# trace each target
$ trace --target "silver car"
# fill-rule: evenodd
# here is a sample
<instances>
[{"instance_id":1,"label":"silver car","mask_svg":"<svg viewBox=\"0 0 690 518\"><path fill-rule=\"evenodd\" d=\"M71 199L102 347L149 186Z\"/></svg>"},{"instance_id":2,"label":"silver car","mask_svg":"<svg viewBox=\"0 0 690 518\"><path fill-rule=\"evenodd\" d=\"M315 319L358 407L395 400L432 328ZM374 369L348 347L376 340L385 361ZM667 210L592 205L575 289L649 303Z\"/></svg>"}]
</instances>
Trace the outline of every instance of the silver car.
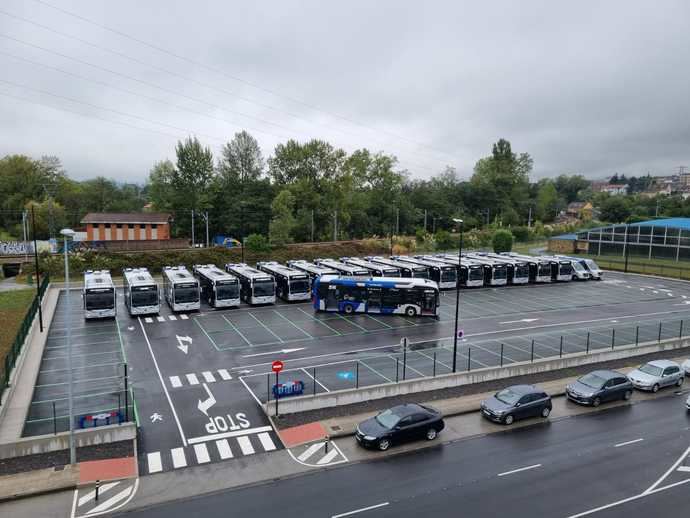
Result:
<instances>
[{"instance_id":1,"label":"silver car","mask_svg":"<svg viewBox=\"0 0 690 518\"><path fill-rule=\"evenodd\" d=\"M684 372L677 363L669 360L654 360L643 365L628 374L628 378L637 389L655 392L664 387L675 385L680 387L684 380Z\"/></svg>"},{"instance_id":2,"label":"silver car","mask_svg":"<svg viewBox=\"0 0 690 518\"><path fill-rule=\"evenodd\" d=\"M686 359L682 364L681 367L684 371L686 376L690 376L690 359Z\"/></svg>"},{"instance_id":3,"label":"silver car","mask_svg":"<svg viewBox=\"0 0 690 518\"><path fill-rule=\"evenodd\" d=\"M690 397L689 395L686 401L686 407L689 412L690 410Z\"/></svg>"}]
</instances>

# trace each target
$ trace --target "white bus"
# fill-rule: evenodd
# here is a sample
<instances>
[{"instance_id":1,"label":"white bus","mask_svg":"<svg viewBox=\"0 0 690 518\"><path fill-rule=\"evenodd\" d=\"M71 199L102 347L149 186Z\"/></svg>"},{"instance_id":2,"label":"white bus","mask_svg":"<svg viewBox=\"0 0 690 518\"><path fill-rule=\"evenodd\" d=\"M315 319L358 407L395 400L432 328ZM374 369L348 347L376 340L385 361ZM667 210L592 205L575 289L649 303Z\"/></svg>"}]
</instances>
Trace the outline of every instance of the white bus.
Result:
<instances>
[{"instance_id":1,"label":"white bus","mask_svg":"<svg viewBox=\"0 0 690 518\"><path fill-rule=\"evenodd\" d=\"M350 265L367 269L371 275L379 277L387 277L392 278L397 277L401 277L401 273L399 268L389 265L377 264L367 260L363 259L347 257L341 257L340 261Z\"/></svg>"},{"instance_id":2,"label":"white bus","mask_svg":"<svg viewBox=\"0 0 690 518\"><path fill-rule=\"evenodd\" d=\"M502 256L497 254L489 253L486 255L493 260L502 262L507 265L508 271L508 283L511 285L515 285L526 284L530 282L530 265L528 261L507 256Z\"/></svg>"},{"instance_id":3,"label":"white bus","mask_svg":"<svg viewBox=\"0 0 690 518\"><path fill-rule=\"evenodd\" d=\"M341 275L364 277L370 277L372 273L367 269L362 267L351 265L332 259L316 259L315 263L321 266L327 267L336 270Z\"/></svg>"},{"instance_id":4,"label":"white bus","mask_svg":"<svg viewBox=\"0 0 690 518\"><path fill-rule=\"evenodd\" d=\"M548 283L552 282L552 270L551 261L537 257L519 254L512 252L503 252L498 255L518 260L522 260L528 263L530 269L529 280L533 283Z\"/></svg>"},{"instance_id":5,"label":"white bus","mask_svg":"<svg viewBox=\"0 0 690 518\"><path fill-rule=\"evenodd\" d=\"M506 263L494 260L488 257L484 254L468 253L465 257L469 259L468 263L473 264L478 264L484 266L485 276L485 284L492 286L505 286L508 282L508 267Z\"/></svg>"},{"instance_id":6,"label":"white bus","mask_svg":"<svg viewBox=\"0 0 690 518\"><path fill-rule=\"evenodd\" d=\"M339 273L335 270L327 267L321 266L305 260L291 260L287 261L287 265L292 268L298 269L307 273L313 281L317 277L323 275L336 275Z\"/></svg>"},{"instance_id":7,"label":"white bus","mask_svg":"<svg viewBox=\"0 0 690 518\"><path fill-rule=\"evenodd\" d=\"M576 261L567 258L548 256L541 256L542 259L551 261L552 267L552 280L563 282L571 281L575 279L580 279L584 280L589 279L589 272L578 263L579 270L576 272L574 264Z\"/></svg>"},{"instance_id":8,"label":"white bus","mask_svg":"<svg viewBox=\"0 0 690 518\"><path fill-rule=\"evenodd\" d=\"M126 268L123 270L124 298L125 305L132 316L139 315L158 314L160 309L159 292L159 287L149 272L146 268Z\"/></svg>"},{"instance_id":9,"label":"white bus","mask_svg":"<svg viewBox=\"0 0 690 518\"><path fill-rule=\"evenodd\" d=\"M274 304L276 300L275 291L275 279L270 275L251 267L244 263L230 263L225 265L226 271L237 276L240 282L241 289L240 294L242 300L251 305L264 304Z\"/></svg>"},{"instance_id":10,"label":"white bus","mask_svg":"<svg viewBox=\"0 0 690 518\"><path fill-rule=\"evenodd\" d=\"M458 274L456 266L438 260L422 259L406 256L392 256L391 258L397 261L407 262L418 265L427 267L429 272L429 278L437 283L440 289L452 289L456 288Z\"/></svg>"},{"instance_id":11,"label":"white bus","mask_svg":"<svg viewBox=\"0 0 690 518\"><path fill-rule=\"evenodd\" d=\"M311 279L308 273L298 269L285 266L275 261L257 262L257 269L258 269L273 276L276 282L276 286L277 296L286 301L299 301L310 300L311 296Z\"/></svg>"},{"instance_id":12,"label":"white bus","mask_svg":"<svg viewBox=\"0 0 690 518\"><path fill-rule=\"evenodd\" d=\"M163 277L163 287L165 298L169 306L174 312L185 311L192 311L200 309L200 292L198 280L187 270L185 266L165 266L162 271Z\"/></svg>"},{"instance_id":13,"label":"white bus","mask_svg":"<svg viewBox=\"0 0 690 518\"><path fill-rule=\"evenodd\" d=\"M211 263L206 265L194 265L193 272L199 281L202 296L212 308L236 307L240 307L240 286L238 278L226 272Z\"/></svg>"},{"instance_id":14,"label":"white bus","mask_svg":"<svg viewBox=\"0 0 690 518\"><path fill-rule=\"evenodd\" d=\"M395 267L400 271L401 277L411 277L429 279L429 272L428 267L386 258L379 256L368 256L364 258L369 262Z\"/></svg>"},{"instance_id":15,"label":"white bus","mask_svg":"<svg viewBox=\"0 0 690 518\"><path fill-rule=\"evenodd\" d=\"M432 257L443 262L454 265L459 268L460 281L460 285L470 288L480 287L484 287L484 274L483 267L475 264L471 264L463 258L462 263L459 259L457 255L451 254L439 254Z\"/></svg>"},{"instance_id":16,"label":"white bus","mask_svg":"<svg viewBox=\"0 0 690 518\"><path fill-rule=\"evenodd\" d=\"M82 290L82 294L84 313L85 319L94 319L101 318L116 317L116 290L109 271L106 270L98 271L87 270L84 274L84 286Z\"/></svg>"}]
</instances>

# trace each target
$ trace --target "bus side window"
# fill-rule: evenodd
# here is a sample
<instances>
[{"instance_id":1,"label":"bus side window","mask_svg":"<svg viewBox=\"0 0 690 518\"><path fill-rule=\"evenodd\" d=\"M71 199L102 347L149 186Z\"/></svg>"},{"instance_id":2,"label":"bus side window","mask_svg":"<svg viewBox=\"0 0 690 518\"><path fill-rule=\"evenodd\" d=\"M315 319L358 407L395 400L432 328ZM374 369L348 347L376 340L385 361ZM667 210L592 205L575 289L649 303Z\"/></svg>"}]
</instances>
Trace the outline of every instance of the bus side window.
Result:
<instances>
[{"instance_id":1,"label":"bus side window","mask_svg":"<svg viewBox=\"0 0 690 518\"><path fill-rule=\"evenodd\" d=\"M320 282L318 286L318 297L321 299L325 300L328 296L329 284L321 282Z\"/></svg>"},{"instance_id":2,"label":"bus side window","mask_svg":"<svg viewBox=\"0 0 690 518\"><path fill-rule=\"evenodd\" d=\"M390 306L395 307L402 303L403 303L403 297L401 292L399 289L391 288L383 289L382 304L385 306Z\"/></svg>"}]
</instances>

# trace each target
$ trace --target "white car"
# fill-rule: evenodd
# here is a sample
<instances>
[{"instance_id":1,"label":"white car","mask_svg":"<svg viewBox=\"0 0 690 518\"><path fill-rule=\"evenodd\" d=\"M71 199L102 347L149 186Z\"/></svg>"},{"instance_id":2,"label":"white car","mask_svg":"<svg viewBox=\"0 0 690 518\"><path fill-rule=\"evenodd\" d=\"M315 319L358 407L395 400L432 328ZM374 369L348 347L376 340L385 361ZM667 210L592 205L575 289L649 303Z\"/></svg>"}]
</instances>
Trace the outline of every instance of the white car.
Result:
<instances>
[{"instance_id":1,"label":"white car","mask_svg":"<svg viewBox=\"0 0 690 518\"><path fill-rule=\"evenodd\" d=\"M690 376L690 359L686 359L682 364L681 367L685 373L686 376Z\"/></svg>"},{"instance_id":2,"label":"white car","mask_svg":"<svg viewBox=\"0 0 690 518\"><path fill-rule=\"evenodd\" d=\"M669 360L653 360L639 367L628 374L628 378L636 389L650 391L656 393L661 388L674 385L679 387L683 384L684 378L684 374L680 366L676 363Z\"/></svg>"}]
</instances>

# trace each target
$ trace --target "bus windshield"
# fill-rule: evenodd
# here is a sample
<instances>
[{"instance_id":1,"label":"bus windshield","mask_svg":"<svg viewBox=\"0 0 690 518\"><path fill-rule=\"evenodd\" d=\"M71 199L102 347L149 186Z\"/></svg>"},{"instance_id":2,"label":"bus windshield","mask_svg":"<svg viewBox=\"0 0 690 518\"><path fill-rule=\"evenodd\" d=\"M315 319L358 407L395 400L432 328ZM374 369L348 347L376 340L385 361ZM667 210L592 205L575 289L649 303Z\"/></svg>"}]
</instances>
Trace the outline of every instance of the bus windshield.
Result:
<instances>
[{"instance_id":1,"label":"bus windshield","mask_svg":"<svg viewBox=\"0 0 690 518\"><path fill-rule=\"evenodd\" d=\"M469 280L474 281L478 281L483 280L483 275L482 268L480 267L476 267L474 268L470 268L469 271Z\"/></svg>"},{"instance_id":2,"label":"bus windshield","mask_svg":"<svg viewBox=\"0 0 690 518\"><path fill-rule=\"evenodd\" d=\"M429 279L428 270L424 268L425 269L418 269L414 270L414 277L416 278L425 279Z\"/></svg>"},{"instance_id":3,"label":"bus windshield","mask_svg":"<svg viewBox=\"0 0 690 518\"><path fill-rule=\"evenodd\" d=\"M539 271L538 275L541 276L550 276L551 274L551 265L547 263L542 263L540 264L539 265Z\"/></svg>"},{"instance_id":4,"label":"bus windshield","mask_svg":"<svg viewBox=\"0 0 690 518\"><path fill-rule=\"evenodd\" d=\"M449 282L456 281L457 277L455 268L449 268L445 269L444 267L441 272L441 282Z\"/></svg>"},{"instance_id":5,"label":"bus windshield","mask_svg":"<svg viewBox=\"0 0 690 518\"><path fill-rule=\"evenodd\" d=\"M180 303L199 302L199 290L196 284L179 284L174 286L174 303Z\"/></svg>"},{"instance_id":6,"label":"bus windshield","mask_svg":"<svg viewBox=\"0 0 690 518\"><path fill-rule=\"evenodd\" d=\"M228 282L226 283L220 283L216 285L216 300L222 300L235 299L239 297L239 282Z\"/></svg>"},{"instance_id":7,"label":"bus windshield","mask_svg":"<svg viewBox=\"0 0 690 518\"><path fill-rule=\"evenodd\" d=\"M88 310L113 309L115 302L112 288L102 288L98 289L93 289L85 291L85 308Z\"/></svg>"},{"instance_id":8,"label":"bus windshield","mask_svg":"<svg viewBox=\"0 0 690 518\"><path fill-rule=\"evenodd\" d=\"M253 293L255 297L259 297L270 296L274 295L274 284L272 280L266 279L268 280L261 280L253 282Z\"/></svg>"},{"instance_id":9,"label":"bus windshield","mask_svg":"<svg viewBox=\"0 0 690 518\"><path fill-rule=\"evenodd\" d=\"M570 275L574 272L573 271L572 263L568 262L566 263L561 263L560 266L560 274L565 275Z\"/></svg>"},{"instance_id":10,"label":"bus windshield","mask_svg":"<svg viewBox=\"0 0 690 518\"><path fill-rule=\"evenodd\" d=\"M519 277L520 278L529 276L529 265L523 264L519 264L521 265L516 265L515 270L515 277Z\"/></svg>"},{"instance_id":11,"label":"bus windshield","mask_svg":"<svg viewBox=\"0 0 690 518\"><path fill-rule=\"evenodd\" d=\"M296 279L290 279L290 293L296 294L297 293L307 293L309 290L309 283L307 278L300 278Z\"/></svg>"},{"instance_id":12,"label":"bus windshield","mask_svg":"<svg viewBox=\"0 0 690 518\"><path fill-rule=\"evenodd\" d=\"M507 269L504 267L495 267L493 271L494 280L495 279L506 279L507 277Z\"/></svg>"},{"instance_id":13,"label":"bus windshield","mask_svg":"<svg viewBox=\"0 0 690 518\"><path fill-rule=\"evenodd\" d=\"M140 287L131 287L131 303L133 307L149 306L158 304L158 292L156 286L144 286Z\"/></svg>"}]
</instances>

